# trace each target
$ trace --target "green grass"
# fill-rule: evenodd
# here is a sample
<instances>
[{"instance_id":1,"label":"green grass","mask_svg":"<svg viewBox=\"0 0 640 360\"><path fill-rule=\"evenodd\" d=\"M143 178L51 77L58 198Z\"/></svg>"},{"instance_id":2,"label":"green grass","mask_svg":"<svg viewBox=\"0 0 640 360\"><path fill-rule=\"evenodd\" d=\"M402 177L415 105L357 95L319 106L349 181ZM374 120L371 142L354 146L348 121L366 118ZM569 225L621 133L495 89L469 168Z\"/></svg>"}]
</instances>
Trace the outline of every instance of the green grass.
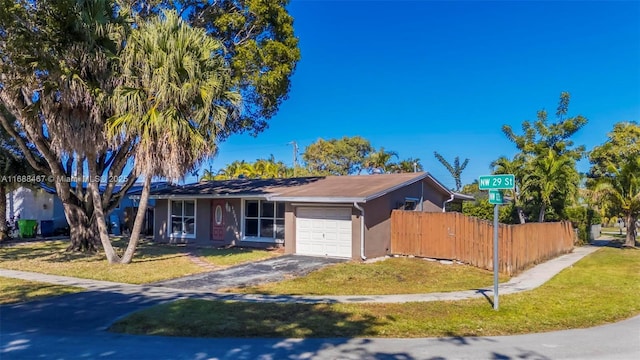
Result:
<instances>
[{"instance_id":1,"label":"green grass","mask_svg":"<svg viewBox=\"0 0 640 360\"><path fill-rule=\"evenodd\" d=\"M603 248L563 271L546 284L534 290L518 294L500 296L500 311L494 311L486 299L456 301L395 304L314 304L246 303L210 301L202 300L182 300L157 306L134 314L114 324L112 331L138 334L209 337L393 337L464 336L483 336L516 334L588 327L620 320L640 313L640 251Z\"/></svg>"},{"instance_id":2,"label":"green grass","mask_svg":"<svg viewBox=\"0 0 640 360\"><path fill-rule=\"evenodd\" d=\"M2 277L0 277L0 304L5 304L28 301L44 297L52 296L56 296L83 291L83 289L75 287L57 285Z\"/></svg>"},{"instance_id":3,"label":"green grass","mask_svg":"<svg viewBox=\"0 0 640 360\"><path fill-rule=\"evenodd\" d=\"M620 233L621 229L617 227L602 227L601 230L602 232L613 233ZM626 233L626 228L623 228L622 231L623 234Z\"/></svg>"},{"instance_id":4,"label":"green grass","mask_svg":"<svg viewBox=\"0 0 640 360\"><path fill-rule=\"evenodd\" d=\"M131 264L109 264L103 254L88 255L83 253L64 251L68 245L68 241L48 241L46 242L34 242L0 248L0 268L74 277L134 284L141 284L165 280L202 272L208 270L190 261L187 255L189 251L183 246L157 244L146 241L140 243ZM228 265L251 261L252 257L257 259L263 252L267 257L271 252L257 250L253 252L239 251L233 249L211 250L211 254L206 255L209 250L203 250L206 260L216 264L218 259L220 264ZM121 250L127 247L123 239L114 241L114 245Z\"/></svg>"},{"instance_id":5,"label":"green grass","mask_svg":"<svg viewBox=\"0 0 640 360\"><path fill-rule=\"evenodd\" d=\"M237 265L241 263L251 262L270 258L281 255L281 252L272 250L267 250L243 248L229 248L223 249L203 248L198 251L198 256L202 259L216 266L227 267Z\"/></svg>"},{"instance_id":6,"label":"green grass","mask_svg":"<svg viewBox=\"0 0 640 360\"><path fill-rule=\"evenodd\" d=\"M470 266L457 264L447 265L416 258L390 258L383 261L365 264L352 262L333 265L311 273L304 277L295 278L273 283L269 283L251 287L227 289L232 292L271 294L315 295L372 295L444 292L473 289L491 286L493 282L493 273ZM501 276L500 281L508 281L508 276Z\"/></svg>"}]
</instances>

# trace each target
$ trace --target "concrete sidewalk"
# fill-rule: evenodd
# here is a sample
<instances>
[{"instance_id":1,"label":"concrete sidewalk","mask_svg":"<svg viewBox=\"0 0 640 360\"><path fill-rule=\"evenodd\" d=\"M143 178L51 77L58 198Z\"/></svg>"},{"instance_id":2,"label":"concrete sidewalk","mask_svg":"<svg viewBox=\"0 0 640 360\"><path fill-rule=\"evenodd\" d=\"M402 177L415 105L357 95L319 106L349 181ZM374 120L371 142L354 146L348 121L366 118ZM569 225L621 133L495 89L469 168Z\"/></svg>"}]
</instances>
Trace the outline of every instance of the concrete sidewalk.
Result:
<instances>
[{"instance_id":1,"label":"concrete sidewalk","mask_svg":"<svg viewBox=\"0 0 640 360\"><path fill-rule=\"evenodd\" d=\"M305 303L395 303L452 300L487 297L493 296L493 287L456 292L417 294L342 296L304 296L282 295L234 294L212 292L204 290L180 289L147 285L136 285L52 275L20 271L0 269L0 276L63 285L80 287L92 291L99 291L123 294L138 294L146 297L165 298L198 298L202 299L256 302ZM499 285L500 294L511 294L535 289L549 280L564 269L571 266L584 257L596 251L599 247L589 246L575 248L573 252L556 258L536 266L511 279L507 282Z\"/></svg>"}]
</instances>

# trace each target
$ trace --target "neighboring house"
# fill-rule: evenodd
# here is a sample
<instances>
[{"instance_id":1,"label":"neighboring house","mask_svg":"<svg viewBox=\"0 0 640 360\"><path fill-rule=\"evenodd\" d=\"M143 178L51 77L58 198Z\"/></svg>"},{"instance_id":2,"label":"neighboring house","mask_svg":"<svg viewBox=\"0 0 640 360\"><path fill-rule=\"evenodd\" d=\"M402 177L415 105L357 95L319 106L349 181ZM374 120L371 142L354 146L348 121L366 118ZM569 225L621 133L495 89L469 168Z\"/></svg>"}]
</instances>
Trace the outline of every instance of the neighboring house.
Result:
<instances>
[{"instance_id":1,"label":"neighboring house","mask_svg":"<svg viewBox=\"0 0 640 360\"><path fill-rule=\"evenodd\" d=\"M126 195L121 201L118 207L112 211L110 218L117 216L121 227L124 232L129 232L133 226L134 219L137 214L139 199L139 195L142 190L142 184L134 184L129 190ZM147 206L147 210L142 230L142 233L151 235L153 228L155 199L149 199ZM151 191L154 191L166 188L169 184L168 182L164 181L151 182Z\"/></svg>"},{"instance_id":2,"label":"neighboring house","mask_svg":"<svg viewBox=\"0 0 640 360\"><path fill-rule=\"evenodd\" d=\"M40 234L41 226L42 221L53 221L53 228L63 228L67 226L66 217L65 219L62 203L58 197L50 192L45 188L37 188L20 187L8 193L6 197L7 210L6 213L6 220L19 218L23 220L36 220L38 224L38 234Z\"/></svg>"},{"instance_id":3,"label":"neighboring house","mask_svg":"<svg viewBox=\"0 0 640 360\"><path fill-rule=\"evenodd\" d=\"M59 229L68 227L62 203L56 193L55 189L41 184L40 187L35 189L24 187L20 187L7 194L7 209L6 220L8 221L13 217L18 217L24 220L37 220L38 224L38 234L40 234L41 226L42 221L53 221L53 229ZM122 228L126 229L130 228L136 213L138 205L138 201L135 195L140 193L142 186L141 184L134 184L122 199L119 205L109 215L107 221L112 231L116 229ZM143 231L148 229L149 234L153 228L153 214L154 200L150 200L148 206L149 208L145 226L143 227ZM152 190L157 190L166 187L168 183L165 180L160 182L153 182L151 186ZM120 188L116 185L116 191ZM114 223L117 218L117 224Z\"/></svg>"},{"instance_id":4,"label":"neighboring house","mask_svg":"<svg viewBox=\"0 0 640 360\"><path fill-rule=\"evenodd\" d=\"M447 202L474 199L466 195L454 194L429 174L416 173L274 179L243 179L203 182L180 186L169 186L151 193L151 198L156 200L154 236L155 241L174 243L192 243L200 245L217 246L233 245L262 247L284 245L285 253L358 259L386 255L390 245L390 217L392 209L441 212Z\"/></svg>"}]
</instances>

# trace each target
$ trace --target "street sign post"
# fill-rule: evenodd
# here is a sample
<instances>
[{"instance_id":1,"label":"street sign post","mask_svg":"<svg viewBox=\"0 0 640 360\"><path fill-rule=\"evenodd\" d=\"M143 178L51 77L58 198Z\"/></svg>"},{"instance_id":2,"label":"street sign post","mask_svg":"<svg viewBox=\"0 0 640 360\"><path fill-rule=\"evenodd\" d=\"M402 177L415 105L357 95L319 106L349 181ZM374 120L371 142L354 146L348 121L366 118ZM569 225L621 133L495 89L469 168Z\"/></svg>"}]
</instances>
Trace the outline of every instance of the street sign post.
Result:
<instances>
[{"instance_id":1,"label":"street sign post","mask_svg":"<svg viewBox=\"0 0 640 360\"><path fill-rule=\"evenodd\" d=\"M488 175L479 177L479 190L504 189L514 189L515 185L515 178L513 174L502 174L498 175Z\"/></svg>"},{"instance_id":2,"label":"street sign post","mask_svg":"<svg viewBox=\"0 0 640 360\"><path fill-rule=\"evenodd\" d=\"M502 191L493 189L492 189L490 190L489 191L489 203L492 204L497 205L501 205L504 203L503 199L503 195Z\"/></svg>"},{"instance_id":3,"label":"street sign post","mask_svg":"<svg viewBox=\"0 0 640 360\"><path fill-rule=\"evenodd\" d=\"M515 189L515 176L512 174L502 174L498 175L487 175L479 177L479 190L489 190L489 202L494 205L493 231L493 263L494 277L493 306L494 310L499 310L499 288L498 290L499 280L498 274L499 268L499 261L498 256L499 252L498 243L498 229L499 225L498 221L499 215L499 206L503 204L503 193L499 190L510 190Z\"/></svg>"}]
</instances>

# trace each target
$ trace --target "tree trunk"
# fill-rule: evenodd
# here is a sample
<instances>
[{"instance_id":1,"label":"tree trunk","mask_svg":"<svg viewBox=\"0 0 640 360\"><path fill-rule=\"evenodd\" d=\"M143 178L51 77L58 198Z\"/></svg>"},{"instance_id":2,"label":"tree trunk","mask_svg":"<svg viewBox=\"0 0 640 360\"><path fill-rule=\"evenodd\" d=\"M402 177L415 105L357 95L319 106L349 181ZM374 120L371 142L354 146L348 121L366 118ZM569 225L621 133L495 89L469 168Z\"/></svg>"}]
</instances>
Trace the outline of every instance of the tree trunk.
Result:
<instances>
[{"instance_id":1,"label":"tree trunk","mask_svg":"<svg viewBox=\"0 0 640 360\"><path fill-rule=\"evenodd\" d=\"M3 181L0 185L0 241L4 240L9 237L6 219L6 205L7 185Z\"/></svg>"},{"instance_id":2,"label":"tree trunk","mask_svg":"<svg viewBox=\"0 0 640 360\"><path fill-rule=\"evenodd\" d=\"M516 206L516 209L520 223L521 224L525 224L526 222L526 221L522 207L518 206Z\"/></svg>"},{"instance_id":3,"label":"tree trunk","mask_svg":"<svg viewBox=\"0 0 640 360\"><path fill-rule=\"evenodd\" d=\"M636 224L637 218L630 213L628 213L626 217L626 222L627 220L626 227L627 227L626 238L624 246L627 247L635 247L636 235Z\"/></svg>"},{"instance_id":4,"label":"tree trunk","mask_svg":"<svg viewBox=\"0 0 640 360\"><path fill-rule=\"evenodd\" d=\"M518 205L519 203L519 199L517 189L513 189L515 190L512 190L513 200L513 204L516 210L520 223L521 224L525 224L526 222L523 209L522 207Z\"/></svg>"},{"instance_id":5,"label":"tree trunk","mask_svg":"<svg viewBox=\"0 0 640 360\"><path fill-rule=\"evenodd\" d=\"M108 261L111 264L120 262L120 258L116 253L111 243L108 233L102 201L99 189L99 176L97 176L96 163L96 159L94 155L88 156L89 180L89 188L93 199L94 213L93 217L97 223L99 237Z\"/></svg>"},{"instance_id":6,"label":"tree trunk","mask_svg":"<svg viewBox=\"0 0 640 360\"><path fill-rule=\"evenodd\" d=\"M96 252L98 248L97 235L97 228L95 223L92 219L92 216L87 214L85 210L80 207L64 203L63 204L65 215L70 228L70 244L66 251Z\"/></svg>"},{"instance_id":7,"label":"tree trunk","mask_svg":"<svg viewBox=\"0 0 640 360\"><path fill-rule=\"evenodd\" d=\"M129 242L126 250L121 262L127 264L131 262L140 238L140 235L145 218L150 190L151 182L151 176L146 174L137 212L131 232Z\"/></svg>"},{"instance_id":8,"label":"tree trunk","mask_svg":"<svg viewBox=\"0 0 640 360\"><path fill-rule=\"evenodd\" d=\"M546 205L543 203L542 202L539 214L538 222L542 223L543 222L544 222L545 213L546 209Z\"/></svg>"}]
</instances>

